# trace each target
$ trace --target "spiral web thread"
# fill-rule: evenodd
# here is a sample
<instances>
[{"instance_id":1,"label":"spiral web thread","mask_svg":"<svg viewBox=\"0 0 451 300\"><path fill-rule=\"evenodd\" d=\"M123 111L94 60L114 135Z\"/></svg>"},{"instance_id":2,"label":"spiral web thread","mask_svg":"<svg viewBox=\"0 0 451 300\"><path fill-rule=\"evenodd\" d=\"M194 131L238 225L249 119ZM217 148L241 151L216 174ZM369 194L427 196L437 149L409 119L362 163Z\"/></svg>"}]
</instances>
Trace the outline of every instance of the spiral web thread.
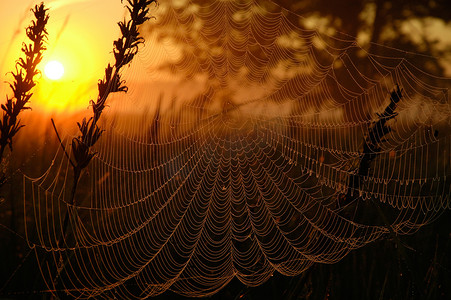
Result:
<instances>
[{"instance_id":1,"label":"spiral web thread","mask_svg":"<svg viewBox=\"0 0 451 300\"><path fill-rule=\"evenodd\" d=\"M291 276L301 273L315 263L335 263L353 250L389 234L389 227L397 234L409 234L432 220L442 210L450 207L450 107L447 96L448 79L436 77L415 66L415 54L385 48L384 56L368 53L349 36L337 33L332 37L315 30L305 30L292 21L295 15L270 2L240 1L162 2L155 12L156 19L142 29L147 40L135 61L124 74L130 89L126 95L112 96L102 124L106 130L95 149L97 155L82 178L75 198L74 213L62 247L57 246L62 233L62 217L66 211L72 176L68 162L60 149L48 171L40 178L24 177L27 241L35 248L43 278L51 291L62 290L76 297L100 297L143 298L171 290L187 296L201 296L215 293L235 277L247 285L256 286L266 281L275 271ZM366 134L389 102L390 94L398 84L403 96L396 109L397 116L388 122L392 130L384 136L368 173L354 191L348 183L357 171ZM145 82L174 81L180 92L171 95ZM390 224L385 224L375 206L380 206ZM48 259L38 258L45 252Z\"/></svg>"}]
</instances>

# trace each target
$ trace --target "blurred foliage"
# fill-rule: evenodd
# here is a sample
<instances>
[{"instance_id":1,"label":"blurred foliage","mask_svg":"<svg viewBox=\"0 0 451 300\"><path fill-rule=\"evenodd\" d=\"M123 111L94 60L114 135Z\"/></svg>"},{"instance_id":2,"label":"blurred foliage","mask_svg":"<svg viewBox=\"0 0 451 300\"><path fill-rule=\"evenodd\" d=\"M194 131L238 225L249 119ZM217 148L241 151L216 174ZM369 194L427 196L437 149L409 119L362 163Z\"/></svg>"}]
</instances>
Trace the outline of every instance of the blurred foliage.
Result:
<instances>
[{"instance_id":1,"label":"blurred foliage","mask_svg":"<svg viewBox=\"0 0 451 300\"><path fill-rule=\"evenodd\" d=\"M404 51L412 52L440 58L451 53L451 45L442 45L436 36L431 36L425 28L429 26L451 25L451 12L449 8L449 1L443 0L401 0L397 1L387 0L366 0L358 1L346 0L340 1L320 0L290 1L284 0L279 2L283 7L301 16L299 23L302 27L309 17L326 18L326 27L333 27L334 34L343 33L349 37L356 37L359 44L371 53L380 55L389 54L393 49L378 46L377 44L395 48ZM439 64L437 60L433 62L429 59L416 56L414 61L418 67L437 76L443 75L444 70L443 65Z\"/></svg>"}]
</instances>

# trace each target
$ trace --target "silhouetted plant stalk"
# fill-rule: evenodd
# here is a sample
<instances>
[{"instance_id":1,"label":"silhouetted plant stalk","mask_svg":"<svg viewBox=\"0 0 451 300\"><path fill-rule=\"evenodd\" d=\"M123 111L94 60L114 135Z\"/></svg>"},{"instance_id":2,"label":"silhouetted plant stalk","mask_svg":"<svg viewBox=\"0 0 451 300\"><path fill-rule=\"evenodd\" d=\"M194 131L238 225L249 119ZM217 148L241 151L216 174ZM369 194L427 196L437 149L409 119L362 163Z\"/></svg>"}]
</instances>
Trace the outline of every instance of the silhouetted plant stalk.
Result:
<instances>
[{"instance_id":1,"label":"silhouetted plant stalk","mask_svg":"<svg viewBox=\"0 0 451 300\"><path fill-rule=\"evenodd\" d=\"M105 69L105 74L103 79L99 80L98 85L98 96L96 101L92 100L90 102L92 108L93 116L88 119L84 118L81 122L77 122L78 127L80 132L78 136L73 139L71 144L72 156L68 154L59 136L60 143L73 169L73 182L67 209L63 222L62 235L58 242L59 248L63 247L66 237L69 220L74 213L73 209L77 187L82 171L88 166L95 154L91 149L101 137L103 130L97 124L106 105L106 101L110 93L121 92L127 92L127 88L124 80L122 80L120 72L122 67L130 63L138 51L138 46L144 42L143 37L139 35L138 27L148 20L149 5L158 2L155 0L127 0L127 6L130 16L130 20L123 20L118 23L122 36L113 42L114 64L109 64ZM59 264L57 277L63 267L61 259ZM53 126L55 126L52 119Z\"/></svg>"},{"instance_id":2,"label":"silhouetted plant stalk","mask_svg":"<svg viewBox=\"0 0 451 300\"><path fill-rule=\"evenodd\" d=\"M397 85L390 95L390 102L387 106L382 114L377 114L378 119L368 130L368 134L364 141L362 155L359 163L357 172L351 176L349 180L347 193L345 197L347 202L348 203L361 197L360 192L362 185L362 179L368 175L370 170L371 164L380 153L382 143L386 141L385 137L393 129L386 123L390 120L394 118L398 115L395 111L403 95L402 94L403 90ZM394 241L401 256L407 265L413 279L415 277L411 270L412 265L401 241L397 234L391 225L390 222L381 208L377 200L371 200L381 218Z\"/></svg>"},{"instance_id":3,"label":"silhouetted plant stalk","mask_svg":"<svg viewBox=\"0 0 451 300\"><path fill-rule=\"evenodd\" d=\"M36 85L35 78L40 72L37 68L43 57L42 53L46 48L44 44L48 34L46 28L49 17L46 8L43 3L36 5L32 11L35 17L31 25L26 28L26 34L32 43L23 43L21 51L26 55L22 57L16 62L16 70L11 73L14 79L13 83L9 83L13 94L11 97L7 96L6 102L0 106L3 111L3 115L0 121L0 162L2 162L4 152L8 146L12 152L13 146L13 138L23 126L18 118L19 113L24 110L31 109L27 104L32 96L31 89ZM0 186L5 182L5 175L1 173Z\"/></svg>"},{"instance_id":4,"label":"silhouetted plant stalk","mask_svg":"<svg viewBox=\"0 0 451 300\"><path fill-rule=\"evenodd\" d=\"M388 121L394 118L398 115L395 111L399 102L402 97L402 90L397 85L396 89L391 92L390 98L390 102L382 114L377 114L378 120L369 128L367 137L364 139L363 152L359 164L357 172L351 175L349 182L347 194L348 200L353 197L353 193L358 193L361 185L361 179L368 176L370 166L373 160L378 156L381 149L381 143L385 141L385 136L391 131L391 127L387 125Z\"/></svg>"}]
</instances>

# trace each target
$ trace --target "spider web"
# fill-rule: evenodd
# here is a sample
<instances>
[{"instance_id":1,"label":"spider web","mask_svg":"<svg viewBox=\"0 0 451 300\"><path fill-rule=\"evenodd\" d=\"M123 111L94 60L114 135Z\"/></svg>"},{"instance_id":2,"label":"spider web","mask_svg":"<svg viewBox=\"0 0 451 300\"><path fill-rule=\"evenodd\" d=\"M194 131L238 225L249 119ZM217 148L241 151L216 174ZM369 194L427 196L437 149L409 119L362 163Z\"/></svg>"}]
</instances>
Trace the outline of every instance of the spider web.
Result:
<instances>
[{"instance_id":1,"label":"spider web","mask_svg":"<svg viewBox=\"0 0 451 300\"><path fill-rule=\"evenodd\" d=\"M369 53L350 36L337 32L332 36L293 22L300 17L270 2L242 1L170 1L160 4L153 20L142 29L147 42L124 75L129 87L129 93L112 96L101 121L105 132L95 147L96 155L81 179L67 233L63 233L63 217L67 210L72 181L70 165L60 148L48 170L39 178L24 177L27 240L38 256L46 252L46 258L39 260L41 273L50 291L63 291L75 297L100 297L143 298L159 294L169 289L186 296L203 296L215 293L235 277L248 286L256 286L266 281L276 271L289 276L297 275L316 263L335 263L353 250L390 234L410 234L435 218L440 211L450 207L450 108L446 91L451 81L427 73L415 65L416 54L377 45L380 54ZM373 155L369 171L356 187L350 184L361 163L368 134L390 102L390 96L397 86L403 91L394 116L386 119L391 129L369 153ZM68 148L72 137L66 136Z\"/></svg>"}]
</instances>

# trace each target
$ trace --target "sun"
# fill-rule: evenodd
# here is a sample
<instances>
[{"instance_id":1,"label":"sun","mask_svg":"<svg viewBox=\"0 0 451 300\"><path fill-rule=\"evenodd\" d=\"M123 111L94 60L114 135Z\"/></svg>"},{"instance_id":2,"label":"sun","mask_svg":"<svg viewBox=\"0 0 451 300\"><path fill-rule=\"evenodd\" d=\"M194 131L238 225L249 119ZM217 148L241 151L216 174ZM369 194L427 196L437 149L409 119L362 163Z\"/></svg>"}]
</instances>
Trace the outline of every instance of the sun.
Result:
<instances>
[{"instance_id":1,"label":"sun","mask_svg":"<svg viewBox=\"0 0 451 300\"><path fill-rule=\"evenodd\" d=\"M46 77L52 80L57 80L61 78L64 74L64 67L59 61L53 60L54 61L50 61L45 65L44 70Z\"/></svg>"}]
</instances>

